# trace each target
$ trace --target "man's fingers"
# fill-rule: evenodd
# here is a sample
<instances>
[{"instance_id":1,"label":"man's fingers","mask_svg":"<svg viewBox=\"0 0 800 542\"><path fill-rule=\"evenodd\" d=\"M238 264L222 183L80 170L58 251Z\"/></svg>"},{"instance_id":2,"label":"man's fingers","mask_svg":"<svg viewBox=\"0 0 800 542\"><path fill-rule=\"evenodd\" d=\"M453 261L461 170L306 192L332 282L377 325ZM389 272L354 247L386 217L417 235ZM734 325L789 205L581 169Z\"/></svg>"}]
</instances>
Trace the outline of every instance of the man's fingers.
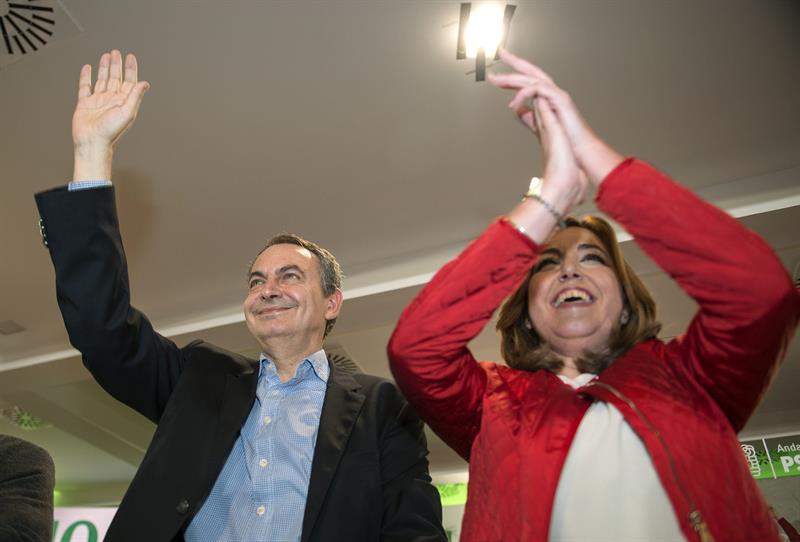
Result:
<instances>
[{"instance_id":1,"label":"man's fingers","mask_svg":"<svg viewBox=\"0 0 800 542\"><path fill-rule=\"evenodd\" d=\"M150 84L146 81L141 81L134 85L130 93L126 98L122 108L126 115L133 119L136 116L145 92L150 89Z\"/></svg>"},{"instance_id":2,"label":"man's fingers","mask_svg":"<svg viewBox=\"0 0 800 542\"><path fill-rule=\"evenodd\" d=\"M94 93L105 92L107 88L111 55L108 53L104 53L100 59L98 67L97 80L95 84Z\"/></svg>"},{"instance_id":3,"label":"man's fingers","mask_svg":"<svg viewBox=\"0 0 800 542\"><path fill-rule=\"evenodd\" d=\"M124 94L129 94L138 81L138 66L136 57L132 54L128 54L125 58L124 73L124 78L120 90Z\"/></svg>"},{"instance_id":4,"label":"man's fingers","mask_svg":"<svg viewBox=\"0 0 800 542\"><path fill-rule=\"evenodd\" d=\"M125 60L124 82L129 83L135 85L138 81L138 65L136 57L132 54L127 54Z\"/></svg>"},{"instance_id":5,"label":"man's fingers","mask_svg":"<svg viewBox=\"0 0 800 542\"><path fill-rule=\"evenodd\" d=\"M92 68L90 64L82 66L80 73L79 80L78 99L92 95L91 94L91 80Z\"/></svg>"},{"instance_id":6,"label":"man's fingers","mask_svg":"<svg viewBox=\"0 0 800 542\"><path fill-rule=\"evenodd\" d=\"M107 90L115 93L120 88L122 80L122 59L120 51L115 49L111 53L111 57Z\"/></svg>"}]
</instances>

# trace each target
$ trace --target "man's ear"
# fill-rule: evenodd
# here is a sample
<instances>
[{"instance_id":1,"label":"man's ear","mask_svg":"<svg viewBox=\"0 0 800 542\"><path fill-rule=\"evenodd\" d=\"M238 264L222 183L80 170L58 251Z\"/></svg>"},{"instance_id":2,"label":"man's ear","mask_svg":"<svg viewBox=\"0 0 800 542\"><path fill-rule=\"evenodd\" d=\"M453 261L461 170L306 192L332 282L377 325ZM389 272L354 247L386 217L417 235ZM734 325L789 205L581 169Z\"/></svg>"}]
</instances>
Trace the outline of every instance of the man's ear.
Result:
<instances>
[{"instance_id":1,"label":"man's ear","mask_svg":"<svg viewBox=\"0 0 800 542\"><path fill-rule=\"evenodd\" d=\"M343 294L341 290L337 288L326 300L326 311L325 316L326 320L331 320L337 318L341 309L343 301Z\"/></svg>"}]
</instances>

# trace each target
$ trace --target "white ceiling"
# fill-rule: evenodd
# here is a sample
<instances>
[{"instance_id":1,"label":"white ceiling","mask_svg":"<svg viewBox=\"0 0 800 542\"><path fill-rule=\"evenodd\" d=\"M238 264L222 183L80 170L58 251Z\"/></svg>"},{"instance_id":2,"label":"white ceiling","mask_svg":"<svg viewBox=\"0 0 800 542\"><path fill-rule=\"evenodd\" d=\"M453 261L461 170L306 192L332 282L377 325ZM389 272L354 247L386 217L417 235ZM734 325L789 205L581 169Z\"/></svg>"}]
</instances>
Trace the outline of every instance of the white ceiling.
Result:
<instances>
[{"instance_id":1,"label":"white ceiling","mask_svg":"<svg viewBox=\"0 0 800 542\"><path fill-rule=\"evenodd\" d=\"M33 192L68 182L71 172L69 125L79 67L113 47L138 54L142 77L152 83L136 125L119 146L114 174L135 302L159 328L181 342L198 335L242 352L254 348L239 315L247 264L265 239L278 231L291 230L325 245L338 256L348 275L344 313L331 339L370 372L388 376L384 348L394 320L419 287L487 223L510 208L541 165L534 142L504 106L509 95L469 78L470 62L454 60L458 2L262 2L64 1L73 19L44 49L19 59L0 53L0 158L3 194L0 205L0 321L15 320L27 331L0 337L0 404L18 404L45 418L53 427L22 435L47 447L56 458L60 488L69 488L67 502L112 502L130 478L152 432L149 423L112 401L91 381L68 345L56 305L51 264L39 240ZM518 3L508 47L544 66L573 96L597 131L624 153L644 157L765 235L789 269L800 261L800 31L800 3L792 0L712 1L564 0ZM800 431L800 402L793 385L800 380L800 353L795 343L787 363L745 432ZM628 241L624 248L658 299L666 336L680 332L690 318L694 305ZM432 443L432 467L437 473L465 466L435 438ZM472 345L481 359L499 359L496 337L489 330ZM20 431L0 420L0 432Z\"/></svg>"}]
</instances>

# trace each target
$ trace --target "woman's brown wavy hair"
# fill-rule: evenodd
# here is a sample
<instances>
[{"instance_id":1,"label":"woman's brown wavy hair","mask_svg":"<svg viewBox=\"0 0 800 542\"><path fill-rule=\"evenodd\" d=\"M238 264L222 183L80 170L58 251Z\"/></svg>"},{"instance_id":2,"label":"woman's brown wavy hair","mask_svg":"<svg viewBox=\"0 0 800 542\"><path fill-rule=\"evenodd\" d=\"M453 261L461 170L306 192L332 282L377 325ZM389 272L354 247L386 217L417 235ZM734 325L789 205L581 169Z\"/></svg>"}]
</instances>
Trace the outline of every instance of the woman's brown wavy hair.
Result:
<instances>
[{"instance_id":1,"label":"woman's brown wavy hair","mask_svg":"<svg viewBox=\"0 0 800 542\"><path fill-rule=\"evenodd\" d=\"M655 303L650 293L623 257L614 231L608 222L598 216L587 216L580 220L570 217L565 220L567 227L577 227L587 229L597 237L610 257L611 265L620 283L623 299L623 307L627 310L629 318L625 324L618 323L612 333L608 346L600 352L587 352L575 362L579 371L598 374L637 343L657 336L661 326L656 320L656 310ZM533 265L525 279L515 292L509 297L500 310L497 328L502 337L501 350L503 358L510 367L521 370L534 371L544 368L557 373L563 365L561 359L544 343L530 326L528 314L528 286L534 270Z\"/></svg>"}]
</instances>

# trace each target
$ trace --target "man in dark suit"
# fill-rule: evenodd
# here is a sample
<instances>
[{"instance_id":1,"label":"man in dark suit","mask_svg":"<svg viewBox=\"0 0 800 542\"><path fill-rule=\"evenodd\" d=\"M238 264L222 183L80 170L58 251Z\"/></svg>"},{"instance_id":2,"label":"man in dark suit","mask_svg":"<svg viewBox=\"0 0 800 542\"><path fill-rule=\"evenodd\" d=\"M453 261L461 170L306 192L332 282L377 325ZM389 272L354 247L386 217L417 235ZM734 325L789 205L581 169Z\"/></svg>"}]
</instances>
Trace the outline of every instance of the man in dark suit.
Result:
<instances>
[{"instance_id":1,"label":"man in dark suit","mask_svg":"<svg viewBox=\"0 0 800 542\"><path fill-rule=\"evenodd\" d=\"M288 234L272 238L251 265L245 309L246 324L264 352L256 361L198 340L182 348L157 333L143 314L130 306L129 283L110 179L113 145L133 122L148 84L138 81L136 57L113 51L101 57L96 83L91 87L91 65L81 70L78 102L73 119L75 170L71 185L37 194L42 233L55 267L58 300L72 344L82 353L85 365L108 392L158 424L155 435L109 529L106 540L161 540L424 541L445 540L438 494L430 482L423 426L392 383L372 376L346 373L329 363L321 345L342 307L341 272L332 255L313 243Z\"/></svg>"},{"instance_id":2,"label":"man in dark suit","mask_svg":"<svg viewBox=\"0 0 800 542\"><path fill-rule=\"evenodd\" d=\"M7 435L0 435L0 539L4 542L49 542L53 535L53 493L55 481L53 460L45 450L33 444L18 438Z\"/></svg>"}]
</instances>

